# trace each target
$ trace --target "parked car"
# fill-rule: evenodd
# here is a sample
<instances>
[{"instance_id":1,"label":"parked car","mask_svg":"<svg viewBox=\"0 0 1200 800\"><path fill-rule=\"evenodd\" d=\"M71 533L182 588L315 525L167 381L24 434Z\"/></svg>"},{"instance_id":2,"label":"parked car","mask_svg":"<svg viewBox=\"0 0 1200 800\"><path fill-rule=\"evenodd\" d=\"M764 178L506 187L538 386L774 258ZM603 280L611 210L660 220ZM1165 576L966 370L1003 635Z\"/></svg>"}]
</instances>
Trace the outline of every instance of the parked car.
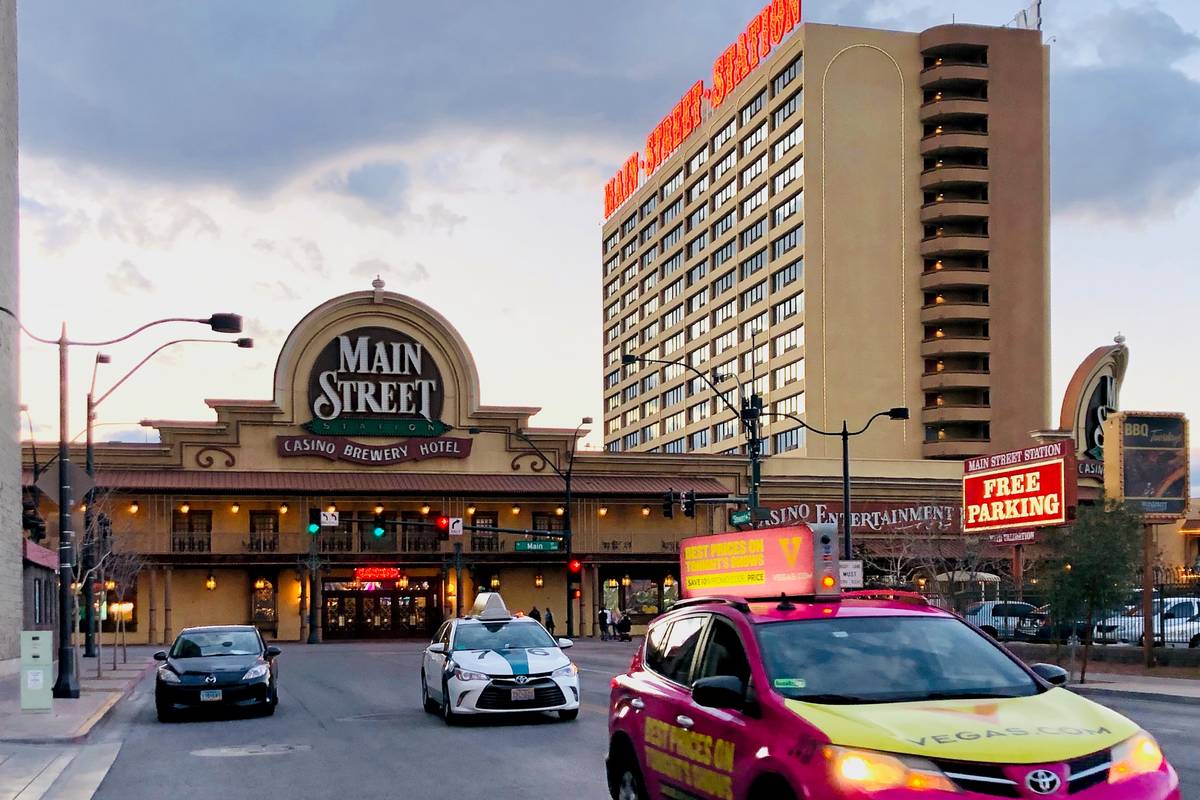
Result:
<instances>
[{"instance_id":1,"label":"parked car","mask_svg":"<svg viewBox=\"0 0 1200 800\"><path fill-rule=\"evenodd\" d=\"M158 719L163 722L175 720L181 712L205 708L255 708L267 715L273 714L278 704L278 647L266 645L256 627L245 625L189 627L179 634L170 650L156 652L153 657L162 664L156 669L155 702Z\"/></svg>"},{"instance_id":2,"label":"parked car","mask_svg":"<svg viewBox=\"0 0 1200 800\"><path fill-rule=\"evenodd\" d=\"M1110 616L1096 624L1094 631L1095 642L1111 644L1119 643L1140 644L1144 633L1143 615L1142 606L1138 603L1129 606L1119 614ZM1153 631L1156 643L1162 641L1161 625L1177 620L1186 621L1200 614L1200 597L1168 597L1154 600L1153 607L1154 622ZM1180 630L1187 630L1182 625Z\"/></svg>"},{"instance_id":3,"label":"parked car","mask_svg":"<svg viewBox=\"0 0 1200 800\"><path fill-rule=\"evenodd\" d=\"M1177 647L1200 648L1200 614L1189 618L1177 618L1165 621L1161 638L1164 645L1168 647Z\"/></svg>"},{"instance_id":4,"label":"parked car","mask_svg":"<svg viewBox=\"0 0 1200 800\"><path fill-rule=\"evenodd\" d=\"M1043 643L1068 643L1072 635L1077 636L1081 643L1087 643L1091 636L1092 626L1085 620L1055 620L1052 608L1047 604L1036 609L1018 620L1015 638L1019 640Z\"/></svg>"},{"instance_id":5,"label":"parked car","mask_svg":"<svg viewBox=\"0 0 1200 800\"><path fill-rule=\"evenodd\" d=\"M1018 625L1022 618L1034 612L1036 608L1032 603L1016 601L984 601L974 603L967 607L964 614L966 619L992 638L999 640L1008 640L1017 638Z\"/></svg>"}]
</instances>

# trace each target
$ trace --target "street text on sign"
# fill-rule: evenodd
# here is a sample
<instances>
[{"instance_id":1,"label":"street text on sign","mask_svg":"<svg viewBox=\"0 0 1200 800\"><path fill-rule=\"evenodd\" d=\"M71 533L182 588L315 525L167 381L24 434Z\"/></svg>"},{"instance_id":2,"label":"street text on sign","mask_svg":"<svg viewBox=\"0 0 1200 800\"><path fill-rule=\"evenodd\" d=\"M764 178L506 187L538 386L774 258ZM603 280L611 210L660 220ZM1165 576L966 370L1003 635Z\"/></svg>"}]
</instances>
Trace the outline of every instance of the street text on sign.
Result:
<instances>
[{"instance_id":1,"label":"street text on sign","mask_svg":"<svg viewBox=\"0 0 1200 800\"><path fill-rule=\"evenodd\" d=\"M515 542L515 550L518 552L555 552L559 550L559 541L547 541L523 540Z\"/></svg>"},{"instance_id":2,"label":"street text on sign","mask_svg":"<svg viewBox=\"0 0 1200 800\"><path fill-rule=\"evenodd\" d=\"M463 519L451 517L449 521L448 535L452 536L463 536Z\"/></svg>"},{"instance_id":3,"label":"street text on sign","mask_svg":"<svg viewBox=\"0 0 1200 800\"><path fill-rule=\"evenodd\" d=\"M859 560L844 560L839 563L841 585L843 589L857 589L864 587L864 572L863 561Z\"/></svg>"}]
</instances>

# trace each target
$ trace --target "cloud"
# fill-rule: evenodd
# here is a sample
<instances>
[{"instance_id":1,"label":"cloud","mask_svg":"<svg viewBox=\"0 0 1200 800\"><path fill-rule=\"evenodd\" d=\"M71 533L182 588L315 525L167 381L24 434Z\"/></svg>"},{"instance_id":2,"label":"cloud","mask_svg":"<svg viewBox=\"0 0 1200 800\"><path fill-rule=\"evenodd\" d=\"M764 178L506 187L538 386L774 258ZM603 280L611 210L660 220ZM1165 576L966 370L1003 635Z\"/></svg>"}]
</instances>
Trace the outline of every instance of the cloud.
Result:
<instances>
[{"instance_id":1,"label":"cloud","mask_svg":"<svg viewBox=\"0 0 1200 800\"><path fill-rule=\"evenodd\" d=\"M428 207L425 217L428 226L434 229L444 229L447 234L452 234L456 228L467 222L467 217L451 210L440 202L435 202Z\"/></svg>"},{"instance_id":2,"label":"cloud","mask_svg":"<svg viewBox=\"0 0 1200 800\"><path fill-rule=\"evenodd\" d=\"M288 330L282 327L275 327L270 325L262 319L257 317L248 317L243 320L243 335L253 338L255 348L262 348L273 349L280 345L288 334Z\"/></svg>"},{"instance_id":3,"label":"cloud","mask_svg":"<svg viewBox=\"0 0 1200 800\"><path fill-rule=\"evenodd\" d=\"M274 281L262 281L256 282L255 287L256 291L268 297L273 300L290 301L298 299L299 295L292 287L282 280Z\"/></svg>"},{"instance_id":4,"label":"cloud","mask_svg":"<svg viewBox=\"0 0 1200 800\"><path fill-rule=\"evenodd\" d=\"M132 261L126 259L112 272L107 275L108 285L114 290L123 294L128 294L136 292L153 292L154 284L146 277Z\"/></svg>"},{"instance_id":5,"label":"cloud","mask_svg":"<svg viewBox=\"0 0 1200 800\"><path fill-rule=\"evenodd\" d=\"M1096 64L1085 54L1083 63L1064 65L1051 72L1052 181L1054 206L1059 211L1102 217L1141 220L1175 212L1200 186L1200 84L1174 66L1179 60L1200 49L1200 37L1183 30L1175 19L1155 8L1118 8L1083 22L1082 31L1101 59Z\"/></svg>"},{"instance_id":6,"label":"cloud","mask_svg":"<svg viewBox=\"0 0 1200 800\"><path fill-rule=\"evenodd\" d=\"M327 275L325 259L322 249L316 242L310 239L296 237L286 240L256 239L252 247L259 252L273 256L299 271L312 273L322 276Z\"/></svg>"},{"instance_id":7,"label":"cloud","mask_svg":"<svg viewBox=\"0 0 1200 800\"><path fill-rule=\"evenodd\" d=\"M369 162L357 166L345 173L328 175L318 183L318 188L337 193L359 200L366 206L386 216L392 216L406 208L409 183L408 169L403 163Z\"/></svg>"},{"instance_id":8,"label":"cloud","mask_svg":"<svg viewBox=\"0 0 1200 800\"><path fill-rule=\"evenodd\" d=\"M98 229L103 236L143 247L167 248L184 236L219 238L220 228L211 216L187 201L171 199L161 199L156 202L127 202L106 208L101 214L98 221Z\"/></svg>"},{"instance_id":9,"label":"cloud","mask_svg":"<svg viewBox=\"0 0 1200 800\"><path fill-rule=\"evenodd\" d=\"M399 287L394 285L387 287L393 291L407 291L404 287L410 284L423 282L429 279L430 274L424 263L412 261L407 267L396 267L378 258L372 258L358 263L349 271L352 276L372 279L377 275L386 280L400 283Z\"/></svg>"},{"instance_id":10,"label":"cloud","mask_svg":"<svg viewBox=\"0 0 1200 800\"><path fill-rule=\"evenodd\" d=\"M84 210L52 204L45 204L28 195L21 195L20 200L20 209L22 234L37 236L43 248L50 252L57 252L70 247L77 243L90 224L90 217Z\"/></svg>"}]
</instances>

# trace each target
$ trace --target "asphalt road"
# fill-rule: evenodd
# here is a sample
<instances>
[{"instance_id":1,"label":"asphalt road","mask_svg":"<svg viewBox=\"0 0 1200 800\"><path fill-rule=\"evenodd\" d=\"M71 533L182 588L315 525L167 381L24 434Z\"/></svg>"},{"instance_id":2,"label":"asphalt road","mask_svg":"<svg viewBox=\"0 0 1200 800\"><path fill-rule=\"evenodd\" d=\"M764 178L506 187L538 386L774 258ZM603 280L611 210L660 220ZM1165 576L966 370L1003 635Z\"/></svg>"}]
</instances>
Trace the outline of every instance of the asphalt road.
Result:
<instances>
[{"instance_id":1,"label":"asphalt road","mask_svg":"<svg viewBox=\"0 0 1200 800\"><path fill-rule=\"evenodd\" d=\"M280 796L315 799L332 797L385 798L430 796L507 798L544 797L597 800L607 797L603 773L606 732L605 707L610 677L628 666L633 645L585 641L569 652L580 666L584 703L579 720L566 723L545 715L498 720L492 718L449 729L437 717L423 713L419 703L420 643L388 642L285 647L281 662L281 705L274 717L204 720L164 725L154 719L152 675L101 729L101 739L125 741L95 797L116 800L152 800L193 794L232 800ZM1095 697L1153 731L1180 773L1186 798L1200 798L1200 706L1110 697Z\"/></svg>"}]
</instances>

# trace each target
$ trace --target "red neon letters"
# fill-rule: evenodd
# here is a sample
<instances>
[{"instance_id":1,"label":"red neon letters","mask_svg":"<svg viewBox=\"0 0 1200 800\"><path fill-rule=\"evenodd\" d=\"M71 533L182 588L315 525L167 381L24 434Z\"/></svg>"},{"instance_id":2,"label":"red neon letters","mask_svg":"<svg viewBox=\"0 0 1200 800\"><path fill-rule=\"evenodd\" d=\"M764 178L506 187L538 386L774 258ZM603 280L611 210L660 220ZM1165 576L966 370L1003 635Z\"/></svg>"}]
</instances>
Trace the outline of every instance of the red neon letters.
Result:
<instances>
[{"instance_id":1,"label":"red neon letters","mask_svg":"<svg viewBox=\"0 0 1200 800\"><path fill-rule=\"evenodd\" d=\"M708 99L711 110L716 110L737 87L801 21L801 0L770 0L738 37L713 63L712 88L706 90L703 81L697 81L647 137L644 157L640 161L637 152L630 156L613 178L606 183L604 195L604 213L606 220L638 188L641 169L648 177L673 153L700 123L704 115L703 101Z\"/></svg>"}]
</instances>

